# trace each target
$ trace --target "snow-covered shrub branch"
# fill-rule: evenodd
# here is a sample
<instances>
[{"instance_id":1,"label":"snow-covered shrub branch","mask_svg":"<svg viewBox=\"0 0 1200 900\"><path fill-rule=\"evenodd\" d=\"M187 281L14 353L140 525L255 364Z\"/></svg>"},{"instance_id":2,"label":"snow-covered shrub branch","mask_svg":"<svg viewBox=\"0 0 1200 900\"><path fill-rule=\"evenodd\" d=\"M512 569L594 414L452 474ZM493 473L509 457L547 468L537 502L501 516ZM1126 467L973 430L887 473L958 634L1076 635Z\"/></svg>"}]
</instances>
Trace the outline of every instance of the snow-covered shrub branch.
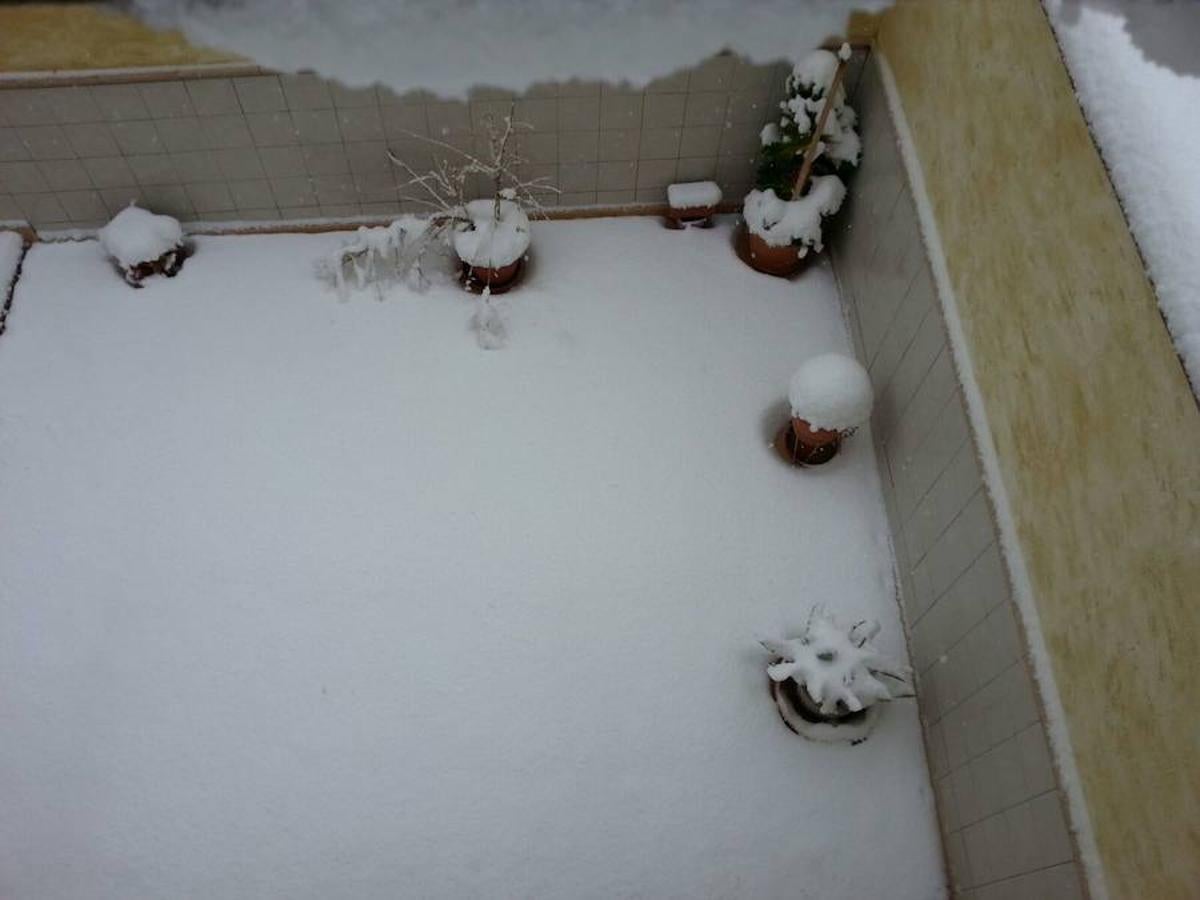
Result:
<instances>
[{"instance_id":1,"label":"snow-covered shrub branch","mask_svg":"<svg viewBox=\"0 0 1200 900\"><path fill-rule=\"evenodd\" d=\"M421 290L429 282L424 268L431 250L454 247L466 263L473 265L501 265L512 261L493 262L494 257L519 256L528 248L528 213L546 215L541 196L559 190L544 177L526 178L520 172L526 161L518 149L517 135L531 127L514 120L511 109L506 116L486 121L487 139L483 152L472 153L435 138L412 134L412 138L425 142L440 151L427 171L418 171L401 158L389 152L390 159L408 178L400 188L402 199L429 209L425 216L402 215L386 226L358 229L353 239L317 263L317 274L334 284L343 297L350 287L374 286L378 290L391 281L401 281ZM470 197L481 181L489 186L490 196L481 200ZM477 260L469 249L486 243Z\"/></svg>"}]
</instances>

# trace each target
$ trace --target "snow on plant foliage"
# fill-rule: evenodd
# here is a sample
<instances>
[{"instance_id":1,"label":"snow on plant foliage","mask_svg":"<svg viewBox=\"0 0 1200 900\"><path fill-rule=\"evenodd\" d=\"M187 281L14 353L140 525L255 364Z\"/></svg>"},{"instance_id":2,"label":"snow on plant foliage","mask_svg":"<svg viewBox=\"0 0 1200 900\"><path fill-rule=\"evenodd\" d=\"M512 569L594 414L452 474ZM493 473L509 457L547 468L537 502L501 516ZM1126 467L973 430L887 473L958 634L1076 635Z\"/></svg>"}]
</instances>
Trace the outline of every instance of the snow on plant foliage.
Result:
<instances>
[{"instance_id":1,"label":"snow on plant foliage","mask_svg":"<svg viewBox=\"0 0 1200 900\"><path fill-rule=\"evenodd\" d=\"M895 693L884 678L905 686L908 669L879 652L871 642L880 629L879 622L864 620L847 629L821 608L814 608L803 634L796 638L783 640L763 639L761 643L774 660L768 667L768 676L777 683L793 679L819 708L822 715L832 717L861 711L880 702L894 699L903 694Z\"/></svg>"},{"instance_id":2,"label":"snow on plant foliage","mask_svg":"<svg viewBox=\"0 0 1200 900\"><path fill-rule=\"evenodd\" d=\"M845 35L851 11L876 11L890 4L890 0L699 0L681 6L676 0L648 0L634 4L617 0L466 0L454 3L430 0L133 0L133 8L154 26L181 29L193 42L245 55L265 66L284 71L311 69L351 85L380 83L401 91L424 87L443 95L462 95L475 84L524 90L533 83L577 78L641 84L693 64L726 48L761 62L796 58L828 37Z\"/></svg>"},{"instance_id":3,"label":"snow on plant foliage","mask_svg":"<svg viewBox=\"0 0 1200 900\"><path fill-rule=\"evenodd\" d=\"M746 197L742 212L748 228L772 247L798 246L800 254L822 249L822 220L838 211L846 195L842 177L859 164L860 143L856 130L857 115L848 104L841 83L834 92L833 84L840 61L849 59L849 47L844 44L838 55L826 50L814 50L797 63L786 81L787 97L780 103L781 119L765 126L760 135L762 146L755 187ZM827 98L833 103L821 131L805 193L795 197L798 177Z\"/></svg>"},{"instance_id":4,"label":"snow on plant foliage","mask_svg":"<svg viewBox=\"0 0 1200 900\"><path fill-rule=\"evenodd\" d=\"M419 173L397 156L391 159L409 178L400 190L408 201L431 209L429 216L402 215L386 226L359 228L353 239L316 262L317 275L332 283L344 299L350 288L373 288L381 295L387 285L398 282L420 290L427 286L427 261L453 248L467 265L498 268L513 263L527 251L530 240L528 210L544 214L540 195L558 191L542 177L527 179L520 174L525 160L516 149L515 135L530 126L514 121L511 113L487 121L487 134L478 153L470 153L435 139L412 136L429 144L437 153L432 169ZM491 188L490 198L468 199L479 179Z\"/></svg>"}]
</instances>

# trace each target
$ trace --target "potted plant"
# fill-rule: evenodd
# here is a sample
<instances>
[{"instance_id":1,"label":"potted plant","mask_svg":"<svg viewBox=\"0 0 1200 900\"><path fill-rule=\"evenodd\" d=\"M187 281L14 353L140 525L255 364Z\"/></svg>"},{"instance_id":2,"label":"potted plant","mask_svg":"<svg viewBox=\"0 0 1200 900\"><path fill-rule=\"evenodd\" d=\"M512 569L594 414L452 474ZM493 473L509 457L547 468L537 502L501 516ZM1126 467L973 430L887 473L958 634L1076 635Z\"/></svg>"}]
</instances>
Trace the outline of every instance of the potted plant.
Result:
<instances>
[{"instance_id":1,"label":"potted plant","mask_svg":"<svg viewBox=\"0 0 1200 900\"><path fill-rule=\"evenodd\" d=\"M786 82L788 98L780 103L782 114L778 122L766 124L761 133L762 148L755 189L746 196L743 208L744 227L739 234L739 252L753 268L782 278L794 274L822 248L822 221L837 212L846 196L843 177L857 165L860 154L855 112L846 102L842 80L851 49L844 43L838 53L818 49L796 65Z\"/></svg>"},{"instance_id":2,"label":"potted plant","mask_svg":"<svg viewBox=\"0 0 1200 900\"><path fill-rule=\"evenodd\" d=\"M879 622L863 620L846 629L821 608L812 609L804 630L798 637L780 640L765 639L760 642L771 656L767 671L772 696L782 720L795 733L814 740L828 742L847 741L855 745L865 739L877 722L884 702L913 695L908 683L909 670L881 653L870 643L880 630Z\"/></svg>"},{"instance_id":3,"label":"potted plant","mask_svg":"<svg viewBox=\"0 0 1200 900\"><path fill-rule=\"evenodd\" d=\"M134 288L141 288L144 279L158 273L171 278L180 271L187 255L186 247L180 222L170 216L154 214L131 203L97 232L100 244L122 274L126 282Z\"/></svg>"},{"instance_id":4,"label":"potted plant","mask_svg":"<svg viewBox=\"0 0 1200 900\"><path fill-rule=\"evenodd\" d=\"M530 126L514 121L511 111L499 120L488 118L482 150L472 154L444 142L419 135L410 135L433 146L437 156L433 169L419 173L393 154L388 156L409 178L400 188L404 199L431 208L429 216L402 215L386 226L359 228L353 239L317 263L318 272L336 285L342 295L350 285L382 287L391 281L402 280L421 288L427 283L424 266L430 253L444 250L456 254L462 282L475 293L502 293L518 281L530 246L529 212L545 214L538 194L559 191L543 178L525 179L518 173L526 160L517 152L516 134ZM488 196L472 200L470 194L482 184L488 186Z\"/></svg>"},{"instance_id":5,"label":"potted plant","mask_svg":"<svg viewBox=\"0 0 1200 900\"><path fill-rule=\"evenodd\" d=\"M788 395L791 412L790 421L784 424L776 436L775 449L786 462L801 466L821 465L829 461L839 452L842 441L869 418L873 402L873 392L869 375L864 367L852 358L836 352L812 357L799 367L790 380Z\"/></svg>"},{"instance_id":6,"label":"potted plant","mask_svg":"<svg viewBox=\"0 0 1200 900\"><path fill-rule=\"evenodd\" d=\"M692 182L671 184L668 188L668 211L666 217L667 226L674 229L680 229L694 225L710 229L713 224L713 217L722 198L721 188L713 181Z\"/></svg>"}]
</instances>

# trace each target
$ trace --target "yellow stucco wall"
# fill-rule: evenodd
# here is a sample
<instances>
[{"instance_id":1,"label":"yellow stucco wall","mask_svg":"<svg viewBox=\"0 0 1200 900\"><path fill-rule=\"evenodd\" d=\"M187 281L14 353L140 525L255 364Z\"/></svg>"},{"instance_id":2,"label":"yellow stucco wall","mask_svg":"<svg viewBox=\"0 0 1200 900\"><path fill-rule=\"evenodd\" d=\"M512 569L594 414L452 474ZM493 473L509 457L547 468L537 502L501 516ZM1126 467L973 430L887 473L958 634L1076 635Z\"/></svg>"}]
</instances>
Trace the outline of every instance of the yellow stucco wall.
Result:
<instances>
[{"instance_id":1,"label":"yellow stucco wall","mask_svg":"<svg viewBox=\"0 0 1200 900\"><path fill-rule=\"evenodd\" d=\"M912 131L975 368L1051 660L1109 891L1116 898L1200 897L1200 653L1200 414L1159 315L1151 287L1077 103L1044 12L1037 0L902 0L881 22L878 45L891 65Z\"/></svg>"},{"instance_id":2,"label":"yellow stucco wall","mask_svg":"<svg viewBox=\"0 0 1200 900\"><path fill-rule=\"evenodd\" d=\"M0 5L0 72L21 72L185 65L237 61L237 57L189 45L178 32L155 32L132 18L96 5L75 3L47 4Z\"/></svg>"}]
</instances>

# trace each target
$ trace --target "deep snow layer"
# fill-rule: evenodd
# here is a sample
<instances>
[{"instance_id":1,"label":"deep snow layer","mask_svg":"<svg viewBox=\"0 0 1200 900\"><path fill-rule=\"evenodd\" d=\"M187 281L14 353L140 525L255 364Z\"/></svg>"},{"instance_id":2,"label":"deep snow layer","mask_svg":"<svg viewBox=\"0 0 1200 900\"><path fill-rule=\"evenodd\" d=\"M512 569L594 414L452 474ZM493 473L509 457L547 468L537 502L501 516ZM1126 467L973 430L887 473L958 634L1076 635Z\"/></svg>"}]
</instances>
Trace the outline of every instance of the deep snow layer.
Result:
<instances>
[{"instance_id":1,"label":"deep snow layer","mask_svg":"<svg viewBox=\"0 0 1200 900\"><path fill-rule=\"evenodd\" d=\"M1195 390L1200 393L1200 154L1200 75L1176 72L1146 58L1126 29L1123 11L1138 11L1135 4L1113 4L1114 10L1064 8L1056 1L1049 5L1059 40L1081 102L1154 283L1162 310ZM1158 28L1173 27L1176 38L1190 34L1194 61L1200 52L1200 3L1152 4Z\"/></svg>"},{"instance_id":2,"label":"deep snow layer","mask_svg":"<svg viewBox=\"0 0 1200 900\"><path fill-rule=\"evenodd\" d=\"M890 4L891 0L694 0L638 0L461 0L449 4L441 0L259 0L249 3L236 0L134 0L133 8L154 25L181 29L194 42L249 56L262 66L288 71L308 68L351 85L384 84L401 92L421 87L446 95L461 95L477 84L522 90L535 82L588 79L641 84L693 65L727 47L761 62L800 57L827 39L844 35L852 10L873 11Z\"/></svg>"},{"instance_id":3,"label":"deep snow layer","mask_svg":"<svg viewBox=\"0 0 1200 900\"><path fill-rule=\"evenodd\" d=\"M798 634L815 600L843 618L879 616L881 651L904 656L870 436L860 432L835 462L817 472L786 469L767 448L767 435L786 413L786 379L805 356L848 347L829 270L817 266L795 284L749 272L734 257L727 228L673 233L644 218L535 224L530 278L510 296L509 347L484 353L466 330L473 302L452 286L340 301L312 277L309 261L337 246L343 235L204 238L178 278L126 288L94 242L35 247L27 257L8 333L0 342L0 797L0 884L5 900L140 898L782 897L928 899L942 892L941 867L915 709L910 700L893 704L869 742L854 748L808 744L783 728L770 702L759 636Z\"/></svg>"}]
</instances>

